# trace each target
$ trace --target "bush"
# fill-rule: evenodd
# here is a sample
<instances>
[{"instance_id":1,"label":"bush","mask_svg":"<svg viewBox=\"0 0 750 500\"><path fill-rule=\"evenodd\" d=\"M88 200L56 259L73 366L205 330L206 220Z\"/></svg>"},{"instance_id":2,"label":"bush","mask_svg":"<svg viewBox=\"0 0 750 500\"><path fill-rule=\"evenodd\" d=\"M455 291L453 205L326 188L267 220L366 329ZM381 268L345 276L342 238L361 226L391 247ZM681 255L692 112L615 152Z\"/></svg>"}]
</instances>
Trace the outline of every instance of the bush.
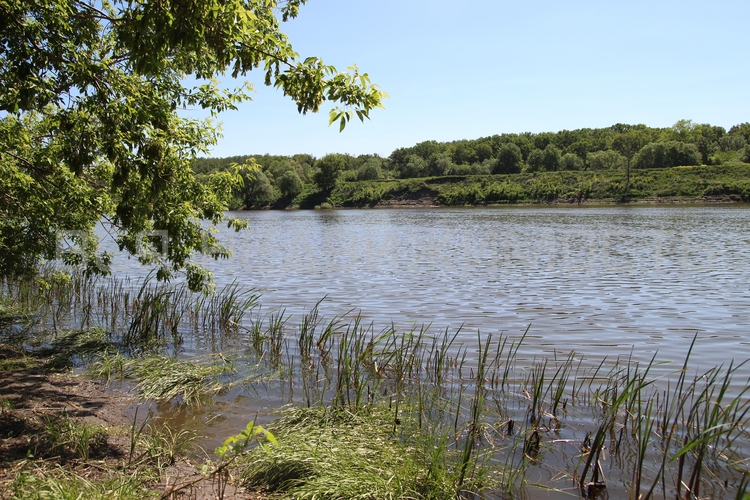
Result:
<instances>
[{"instance_id":1,"label":"bush","mask_svg":"<svg viewBox=\"0 0 750 500\"><path fill-rule=\"evenodd\" d=\"M699 165L701 157L697 148L694 144L686 143L678 141L669 141L665 142L657 142L648 144L641 149L634 159L634 166L637 168L668 168L676 166L686 166Z\"/></svg>"},{"instance_id":2,"label":"bush","mask_svg":"<svg viewBox=\"0 0 750 500\"><path fill-rule=\"evenodd\" d=\"M582 170L584 165L583 160L579 156L574 153L566 153L560 160L560 169L568 171L578 170Z\"/></svg>"},{"instance_id":3,"label":"bush","mask_svg":"<svg viewBox=\"0 0 750 500\"><path fill-rule=\"evenodd\" d=\"M522 157L522 153L519 147L512 143L505 143L500 149L497 158L492 167L491 174L505 174L518 173L521 171Z\"/></svg>"},{"instance_id":4,"label":"bush","mask_svg":"<svg viewBox=\"0 0 750 500\"><path fill-rule=\"evenodd\" d=\"M587 156L589 164L588 166L589 170L612 170L624 167L626 166L626 159L624 156L613 150L608 150L604 151L600 151L591 153Z\"/></svg>"},{"instance_id":5,"label":"bush","mask_svg":"<svg viewBox=\"0 0 750 500\"><path fill-rule=\"evenodd\" d=\"M282 194L286 198L293 198L302 192L303 184L297 172L293 170L289 170L282 175L277 181L277 185Z\"/></svg>"}]
</instances>

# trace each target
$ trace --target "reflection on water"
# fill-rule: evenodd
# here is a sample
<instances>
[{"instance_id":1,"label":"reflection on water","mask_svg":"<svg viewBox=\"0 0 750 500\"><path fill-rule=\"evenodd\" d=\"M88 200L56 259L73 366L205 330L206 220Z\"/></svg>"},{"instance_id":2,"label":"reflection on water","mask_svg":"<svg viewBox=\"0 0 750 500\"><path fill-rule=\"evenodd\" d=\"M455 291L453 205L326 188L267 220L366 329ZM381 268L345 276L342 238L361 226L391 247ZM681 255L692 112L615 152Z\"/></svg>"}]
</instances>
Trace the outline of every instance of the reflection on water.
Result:
<instances>
[{"instance_id":1,"label":"reflection on water","mask_svg":"<svg viewBox=\"0 0 750 500\"><path fill-rule=\"evenodd\" d=\"M205 260L220 285L236 280L247 286L267 288L261 301L265 309L285 307L290 314L309 310L321 297L328 297L320 309L325 315L344 314L353 309L382 327L394 323L406 329L429 322L436 329L463 327L470 342L477 332L519 334L531 323L531 338L527 340L527 355L574 350L596 356L629 354L632 348L639 359L649 359L658 349L660 358L682 358L693 335L699 333L701 359L707 366L725 362L729 356L744 359L750 356L746 335L750 332L750 210L746 207L665 207L641 207L361 210L351 211L248 212L233 214L250 220L250 230L238 233L228 231L223 235L235 255L228 261ZM131 261L123 261L118 273L138 273Z\"/></svg>"},{"instance_id":2,"label":"reflection on water","mask_svg":"<svg viewBox=\"0 0 750 500\"><path fill-rule=\"evenodd\" d=\"M409 209L235 213L250 220L250 230L239 233L224 231L223 237L235 254L229 261L204 260L220 285L237 280L245 286L267 288L261 301L265 309L285 307L290 314L308 310L322 297L328 297L320 309L324 315L345 314L353 309L382 327L394 323L405 329L430 322L435 329L463 327L469 342L477 332L519 334L531 323L527 355L574 350L596 356L629 354L632 348L639 359L649 359L658 349L660 358L682 358L689 340L697 331L701 340L701 360L711 365L727 361L727 357L750 358L747 336L750 330L750 209L741 206L713 207L652 207L440 209ZM122 259L114 268L117 274L141 274L133 260Z\"/></svg>"},{"instance_id":3,"label":"reflection on water","mask_svg":"<svg viewBox=\"0 0 750 500\"><path fill-rule=\"evenodd\" d=\"M750 358L748 342L750 299L750 208L740 206L718 207L668 207L438 209L278 212L255 212L235 214L251 220L249 232L223 234L235 257L225 261L204 260L220 286L234 282L267 289L261 300L264 311L286 308L291 324L324 296L320 314L329 318L358 311L379 330L393 323L402 331L431 322L433 331L463 327L459 341L474 346L477 330L496 338L500 331L518 339L531 323L531 330L516 358L522 370L544 356L563 358L572 350L598 363L605 357L630 356L645 364L658 352L658 360L676 360L679 364L659 368L670 372L680 366L694 334L700 335L690 366L699 371L730 361ZM154 409L181 424L197 417L209 450L259 412L263 423L273 409L288 401L284 386L271 383L256 392L237 388L217 399L216 405L204 414L164 405ZM214 351L215 343L240 345L243 339L218 338L205 332L197 332L191 347L199 351ZM579 444L583 438L575 423L586 418L573 414L560 436ZM131 259L116 262L115 274L144 275Z\"/></svg>"}]
</instances>

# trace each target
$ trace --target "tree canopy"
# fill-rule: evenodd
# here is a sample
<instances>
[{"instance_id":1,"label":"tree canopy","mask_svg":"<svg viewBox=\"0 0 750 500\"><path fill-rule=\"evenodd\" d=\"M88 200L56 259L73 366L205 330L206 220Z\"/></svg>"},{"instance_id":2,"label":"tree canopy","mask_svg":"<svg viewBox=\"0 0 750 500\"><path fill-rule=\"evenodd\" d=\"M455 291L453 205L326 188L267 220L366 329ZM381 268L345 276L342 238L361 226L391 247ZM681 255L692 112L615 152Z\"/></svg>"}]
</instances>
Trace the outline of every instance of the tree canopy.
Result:
<instances>
[{"instance_id":1,"label":"tree canopy","mask_svg":"<svg viewBox=\"0 0 750 500\"><path fill-rule=\"evenodd\" d=\"M5 277L30 272L43 260L54 258L62 234L83 249L67 258L86 262L91 272L104 272L91 234L101 220L113 227L119 247L149 262L154 254L141 251L145 247L162 248L155 231L168 239L167 252L161 257L158 277L166 280L183 268L193 289L205 285L209 274L189 261L196 251L218 256L228 255L202 221L222 222L232 191L258 166L252 164L214 173L199 183L189 164L217 140L218 133L210 121L186 118L178 111L189 106L209 110L213 117L247 99L252 86L246 82L229 91L221 87L219 76L243 77L253 70L261 72L263 84L277 87L296 104L299 113L317 112L325 100L336 103L329 116L329 123L338 122L341 130L351 118L367 119L371 110L380 106L385 94L354 66L343 73L316 57L301 58L281 29L282 23L297 15L303 0L6 0L0 2L0 270ZM241 227L240 221L229 220L230 225Z\"/></svg>"}]
</instances>

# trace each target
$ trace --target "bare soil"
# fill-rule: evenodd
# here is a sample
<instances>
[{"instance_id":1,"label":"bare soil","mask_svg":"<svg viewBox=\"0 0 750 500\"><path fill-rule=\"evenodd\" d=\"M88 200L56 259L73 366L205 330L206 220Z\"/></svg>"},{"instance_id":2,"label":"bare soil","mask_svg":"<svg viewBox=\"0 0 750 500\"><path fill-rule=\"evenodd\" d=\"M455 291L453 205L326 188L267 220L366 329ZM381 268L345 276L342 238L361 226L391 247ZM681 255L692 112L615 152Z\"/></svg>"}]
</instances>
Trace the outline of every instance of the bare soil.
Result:
<instances>
[{"instance_id":1,"label":"bare soil","mask_svg":"<svg viewBox=\"0 0 750 500\"><path fill-rule=\"evenodd\" d=\"M130 453L130 434L132 422L125 412L133 403L132 397L109 389L100 383L84 376L77 376L67 371L49 371L45 359L37 358L12 346L0 344L0 499L10 496L9 486L20 471L31 462L38 466L56 468L60 466L71 469L90 480L117 471L128 473L127 461ZM189 498L198 500L219 498L214 482L200 473L196 464L185 458L180 458L173 465L159 471L160 481L147 486L163 498ZM49 421L65 417L97 426L106 431L106 440L92 447L88 461L84 461L58 449L51 451L43 436L44 425ZM223 498L236 499L257 499L262 497L235 487L230 483Z\"/></svg>"}]
</instances>

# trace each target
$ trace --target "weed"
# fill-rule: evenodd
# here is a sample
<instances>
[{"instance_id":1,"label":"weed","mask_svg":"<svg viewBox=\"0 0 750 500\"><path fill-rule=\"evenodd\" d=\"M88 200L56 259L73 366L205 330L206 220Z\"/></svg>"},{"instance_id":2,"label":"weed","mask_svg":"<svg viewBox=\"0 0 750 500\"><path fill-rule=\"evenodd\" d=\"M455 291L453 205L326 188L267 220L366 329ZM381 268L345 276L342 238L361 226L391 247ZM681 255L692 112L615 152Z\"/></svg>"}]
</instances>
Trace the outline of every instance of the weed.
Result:
<instances>
[{"instance_id":1,"label":"weed","mask_svg":"<svg viewBox=\"0 0 750 500\"><path fill-rule=\"evenodd\" d=\"M101 427L74 420L63 414L61 417L47 417L44 424L37 452L42 452L46 455L53 455L58 454L63 456L88 460L90 456L98 456L106 450L107 444L107 434Z\"/></svg>"},{"instance_id":2,"label":"weed","mask_svg":"<svg viewBox=\"0 0 750 500\"><path fill-rule=\"evenodd\" d=\"M111 469L105 476L95 480L87 479L84 475L58 467L53 468L36 466L31 466L20 472L17 476L6 488L10 498L29 500L64 499L110 500L114 498L121 500L141 500L145 498L159 498L156 492L144 487L138 474L128 474Z\"/></svg>"}]
</instances>

